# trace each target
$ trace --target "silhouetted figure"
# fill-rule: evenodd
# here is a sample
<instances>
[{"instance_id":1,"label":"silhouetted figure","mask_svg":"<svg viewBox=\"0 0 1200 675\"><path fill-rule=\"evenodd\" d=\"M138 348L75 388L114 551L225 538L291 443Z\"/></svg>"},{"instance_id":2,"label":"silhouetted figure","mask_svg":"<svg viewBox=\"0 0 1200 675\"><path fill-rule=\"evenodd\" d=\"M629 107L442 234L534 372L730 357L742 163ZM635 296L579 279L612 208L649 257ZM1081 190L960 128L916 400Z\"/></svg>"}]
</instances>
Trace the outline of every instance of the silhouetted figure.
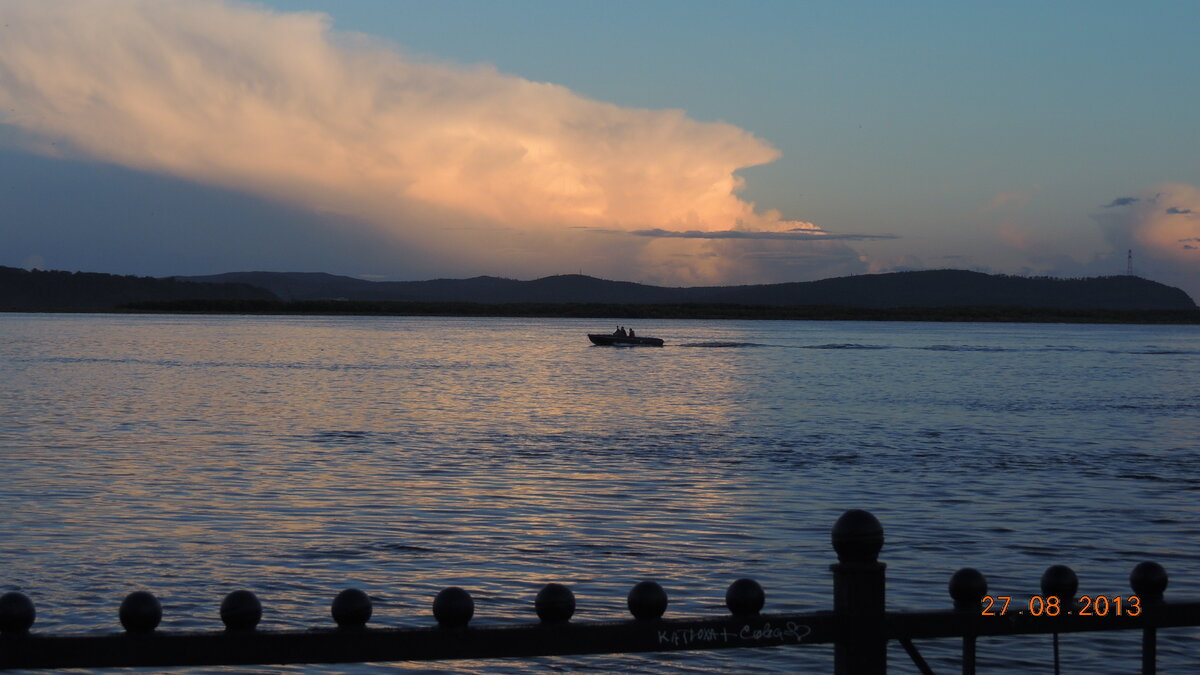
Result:
<instances>
[{"instance_id":1,"label":"silhouetted figure","mask_svg":"<svg viewBox=\"0 0 1200 675\"><path fill-rule=\"evenodd\" d=\"M628 331L628 336L631 337L635 337L635 333L633 329L631 327Z\"/></svg>"},{"instance_id":2,"label":"silhouetted figure","mask_svg":"<svg viewBox=\"0 0 1200 675\"><path fill-rule=\"evenodd\" d=\"M625 330L624 328L619 326L615 332L614 333L615 336L618 336L623 337L627 335Z\"/></svg>"}]
</instances>

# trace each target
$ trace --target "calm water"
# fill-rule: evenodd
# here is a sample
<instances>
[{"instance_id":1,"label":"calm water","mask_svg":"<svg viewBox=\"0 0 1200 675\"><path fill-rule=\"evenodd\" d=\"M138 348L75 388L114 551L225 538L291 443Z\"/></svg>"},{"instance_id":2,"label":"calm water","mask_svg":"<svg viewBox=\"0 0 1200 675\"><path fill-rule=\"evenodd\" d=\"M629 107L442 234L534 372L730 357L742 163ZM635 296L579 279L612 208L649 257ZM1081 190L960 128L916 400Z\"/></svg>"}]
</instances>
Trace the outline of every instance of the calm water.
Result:
<instances>
[{"instance_id":1,"label":"calm water","mask_svg":"<svg viewBox=\"0 0 1200 675\"><path fill-rule=\"evenodd\" d=\"M0 315L0 590L22 590L36 602L40 632L113 631L120 599L139 587L161 596L166 629L218 629L217 608L224 594L245 586L265 602L264 629L329 626L328 603L343 587L361 587L376 601L373 625L431 625L430 601L446 585L464 586L476 597L476 624L530 621L533 595L549 580L570 584L577 596L579 620L623 618L625 594L637 580L657 578L671 595L670 617L722 612L725 586L742 575L757 578L767 591L767 611L809 611L830 608L829 529L846 508L869 508L885 526L890 608L948 608L947 579L960 566L979 567L995 594L1029 597L1049 564L1068 563L1080 574L1080 593L1128 594L1128 571L1144 559L1160 561L1172 576L1167 597L1200 598L1200 327L693 321L623 323L668 340L664 349L591 347L583 333L613 329L611 321L486 319ZM531 666L545 671L738 672L831 671L832 649L803 648L537 660ZM1139 634L1064 635L1065 672L1135 671ZM1051 671L1048 636L981 641L982 672ZM1160 663L1168 673L1200 669L1200 629L1176 629L1160 636ZM414 669L456 672L524 672L531 662L493 662L335 667L320 672ZM953 672L957 650L953 640L917 643L937 671ZM892 672L917 672L902 650L894 647Z\"/></svg>"}]
</instances>

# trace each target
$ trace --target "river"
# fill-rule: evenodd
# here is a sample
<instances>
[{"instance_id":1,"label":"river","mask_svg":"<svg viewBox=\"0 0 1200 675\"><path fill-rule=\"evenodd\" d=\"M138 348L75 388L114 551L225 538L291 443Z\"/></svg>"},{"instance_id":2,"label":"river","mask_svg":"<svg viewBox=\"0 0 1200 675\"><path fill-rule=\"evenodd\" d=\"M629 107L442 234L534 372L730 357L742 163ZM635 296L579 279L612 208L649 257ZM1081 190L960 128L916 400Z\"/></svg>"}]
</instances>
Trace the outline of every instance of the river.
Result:
<instances>
[{"instance_id":1,"label":"river","mask_svg":"<svg viewBox=\"0 0 1200 675\"><path fill-rule=\"evenodd\" d=\"M741 321L92 315L0 315L0 590L24 591L38 607L38 633L115 631L118 603L131 590L150 589L164 602L163 630L216 630L219 599L238 587L254 590L264 602L264 629L329 626L329 602L340 589L357 586L372 595L375 626L431 625L430 602L439 589L457 584L475 596L477 625L533 621L532 598L547 581L570 585L578 600L577 621L626 617L625 596L635 582L655 578L670 593L669 617L720 614L727 585L742 576L763 584L769 613L830 609L830 527L847 508L869 509L884 525L889 609L948 608L947 579L962 566L980 569L994 595L1035 596L1044 568L1062 562L1079 573L1081 594L1128 595L1128 573L1139 561L1156 560L1171 574L1167 597L1200 599L1200 326ZM323 666L316 672L609 672L832 672L830 647L794 647L763 650L425 664ZM1122 673L1137 670L1139 634L1095 633L1062 637L1065 672ZM1048 636L981 640L981 672L1050 671ZM1166 673L1200 670L1200 628L1162 631L1159 661ZM618 322L667 341L665 348L593 347L584 333L612 331ZM956 640L917 643L937 672L955 670ZM917 672L898 644L891 646L891 672Z\"/></svg>"}]
</instances>

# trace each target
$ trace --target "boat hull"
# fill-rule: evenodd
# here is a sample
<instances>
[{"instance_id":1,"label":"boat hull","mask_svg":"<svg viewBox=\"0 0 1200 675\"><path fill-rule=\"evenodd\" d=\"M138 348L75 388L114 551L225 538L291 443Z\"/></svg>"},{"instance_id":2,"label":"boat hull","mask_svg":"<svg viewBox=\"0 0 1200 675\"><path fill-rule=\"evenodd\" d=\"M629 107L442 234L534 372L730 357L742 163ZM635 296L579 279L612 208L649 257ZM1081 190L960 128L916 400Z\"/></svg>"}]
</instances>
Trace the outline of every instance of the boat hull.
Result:
<instances>
[{"instance_id":1,"label":"boat hull","mask_svg":"<svg viewBox=\"0 0 1200 675\"><path fill-rule=\"evenodd\" d=\"M664 343L663 339L650 337L636 337L622 336L607 334L588 334L589 339L594 345L609 346L656 346L661 347Z\"/></svg>"}]
</instances>

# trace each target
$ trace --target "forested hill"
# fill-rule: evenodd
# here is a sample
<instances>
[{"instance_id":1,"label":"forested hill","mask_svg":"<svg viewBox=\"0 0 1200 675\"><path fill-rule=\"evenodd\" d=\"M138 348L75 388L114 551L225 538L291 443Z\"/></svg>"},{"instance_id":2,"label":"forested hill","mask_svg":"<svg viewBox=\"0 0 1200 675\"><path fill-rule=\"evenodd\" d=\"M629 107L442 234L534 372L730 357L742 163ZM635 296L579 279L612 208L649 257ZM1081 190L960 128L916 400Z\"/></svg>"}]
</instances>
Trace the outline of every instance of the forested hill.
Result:
<instances>
[{"instance_id":1,"label":"forested hill","mask_svg":"<svg viewBox=\"0 0 1200 675\"><path fill-rule=\"evenodd\" d=\"M112 311L134 304L166 307L173 302L203 300L221 301L212 307L234 308L247 302L282 304L313 301L349 301L353 303L469 303L477 305L569 305L680 306L837 307L863 309L985 308L989 307L1077 310L1197 310L1194 301L1180 289L1130 275L1083 279L1030 278L953 270L925 271L853 276L807 282L742 286L675 288L605 280L581 275L562 275L527 281L487 277L409 282L375 282L331 274L252 272L199 277L154 278L77 272L28 271L0 266L0 311Z\"/></svg>"},{"instance_id":2,"label":"forested hill","mask_svg":"<svg viewBox=\"0 0 1200 675\"><path fill-rule=\"evenodd\" d=\"M823 305L882 308L923 307L1013 307L1071 309L1110 309L1123 310L1196 309L1196 303L1181 289L1134 276L1116 276L1072 279L995 275L959 270L934 270L844 277L801 283L729 288L727 298L757 297L762 304Z\"/></svg>"},{"instance_id":3,"label":"forested hill","mask_svg":"<svg viewBox=\"0 0 1200 675\"><path fill-rule=\"evenodd\" d=\"M1131 275L1080 279L994 275L958 270L937 270L853 276L806 282L744 286L673 288L604 280L581 275L562 275L527 281L487 277L409 282L374 282L330 274L249 272L185 278L192 281L243 283L267 289L285 301L330 300L416 302L462 302L492 304L538 303L675 304L730 304L792 307L799 306L832 306L866 308L1001 307L1127 310L1176 310L1197 309L1192 299L1183 290Z\"/></svg>"},{"instance_id":4,"label":"forested hill","mask_svg":"<svg viewBox=\"0 0 1200 675\"><path fill-rule=\"evenodd\" d=\"M77 272L27 270L0 266L0 311L112 311L128 303L150 301L161 302L200 299L235 300L277 300L275 296L266 290L241 284L190 282L172 279Z\"/></svg>"}]
</instances>

